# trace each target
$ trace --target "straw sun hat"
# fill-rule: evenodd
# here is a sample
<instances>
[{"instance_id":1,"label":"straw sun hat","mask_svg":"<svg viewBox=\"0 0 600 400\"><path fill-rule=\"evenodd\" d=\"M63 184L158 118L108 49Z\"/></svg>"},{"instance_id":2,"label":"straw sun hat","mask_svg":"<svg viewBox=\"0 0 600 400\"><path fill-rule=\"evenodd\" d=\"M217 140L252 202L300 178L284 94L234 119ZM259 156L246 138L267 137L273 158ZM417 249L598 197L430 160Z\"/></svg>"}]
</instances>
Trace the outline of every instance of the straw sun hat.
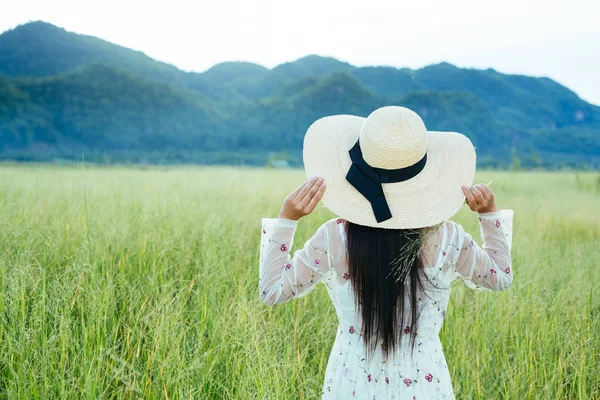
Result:
<instances>
[{"instance_id":1,"label":"straw sun hat","mask_svg":"<svg viewBox=\"0 0 600 400\"><path fill-rule=\"evenodd\" d=\"M473 145L467 137L459 133L427 131L422 119L414 112L404 107L389 106L377 109L366 118L347 115L339 115L322 118L313 123L308 130L304 139L303 158L307 177L319 176L324 178L327 188L322 200L324 205L340 217L360 225L384 228L418 228L436 225L453 216L464 204L465 198L460 186L473 184L476 157Z\"/></svg>"}]
</instances>

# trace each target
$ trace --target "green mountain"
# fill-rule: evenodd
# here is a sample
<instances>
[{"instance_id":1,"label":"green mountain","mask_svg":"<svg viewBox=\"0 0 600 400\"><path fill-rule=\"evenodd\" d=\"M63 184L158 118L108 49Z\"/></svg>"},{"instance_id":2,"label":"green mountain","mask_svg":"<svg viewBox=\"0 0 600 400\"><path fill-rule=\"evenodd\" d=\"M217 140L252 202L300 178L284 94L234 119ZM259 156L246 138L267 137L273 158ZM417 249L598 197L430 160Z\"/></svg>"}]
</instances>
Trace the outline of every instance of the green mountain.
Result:
<instances>
[{"instance_id":1,"label":"green mountain","mask_svg":"<svg viewBox=\"0 0 600 400\"><path fill-rule=\"evenodd\" d=\"M295 80L308 77L323 77L335 73L352 71L356 68L349 64L330 57L323 57L314 55L310 55L291 62L285 63L278 66L273 69L273 72L282 76L290 80Z\"/></svg>"},{"instance_id":2,"label":"green mountain","mask_svg":"<svg viewBox=\"0 0 600 400\"><path fill-rule=\"evenodd\" d=\"M141 52L131 50L91 36L76 34L41 21L24 24L0 35L0 73L15 77L38 77L49 76L68 71L75 68L95 63L104 63L120 67L143 77L173 83L182 84L191 78L192 74L186 73L169 64L159 62L150 58Z\"/></svg>"},{"instance_id":3,"label":"green mountain","mask_svg":"<svg viewBox=\"0 0 600 400\"><path fill-rule=\"evenodd\" d=\"M416 70L387 67L357 67L332 58L312 55L269 69L247 62L229 62L216 65L203 73L188 73L152 59L141 53L89 36L75 34L43 22L33 22L0 34L0 159L45 160L55 158L79 158L83 152L93 159L112 159L161 161L234 162L264 163L270 152L286 151L293 162L298 162L304 133L311 123L322 116L341 113L366 116L377 107L393 104L406 106L418 112L430 130L458 131L467 134L478 148L480 164L506 167L516 154L524 165L560 166L565 165L597 167L600 163L600 108L583 101L574 93L551 79L502 74L493 70L462 69L445 62Z\"/></svg>"},{"instance_id":4,"label":"green mountain","mask_svg":"<svg viewBox=\"0 0 600 400\"><path fill-rule=\"evenodd\" d=\"M463 133L470 137L476 147L487 146L491 148L507 150L510 146L510 142L507 128L501 125L485 102L472 93L464 91L447 92L433 91L410 92L398 99L396 103L411 109L418 113L425 121L427 126L432 126L441 131L454 131Z\"/></svg>"},{"instance_id":5,"label":"green mountain","mask_svg":"<svg viewBox=\"0 0 600 400\"><path fill-rule=\"evenodd\" d=\"M271 74L267 68L255 64L243 62L225 62L214 66L202 74L195 74L194 79L187 85L192 89L205 94L215 100L225 102L235 102L249 100L255 100L267 96L277 90L281 85L270 78Z\"/></svg>"},{"instance_id":6,"label":"green mountain","mask_svg":"<svg viewBox=\"0 0 600 400\"><path fill-rule=\"evenodd\" d=\"M286 86L274 95L268 97L244 107L235 114L242 120L243 137L256 138L260 148L281 149L301 149L304 135L307 129L315 120L328 115L341 114L368 115L372 110L385 104L385 100L377 96L365 87L353 77L344 73L337 73L324 78L304 78ZM257 139L257 132L261 133Z\"/></svg>"},{"instance_id":7,"label":"green mountain","mask_svg":"<svg viewBox=\"0 0 600 400\"><path fill-rule=\"evenodd\" d=\"M230 144L218 131L217 126L221 117L216 106L196 93L160 82L150 81L121 70L101 64L93 64L62 75L40 79L19 79L10 81L3 79L0 115L0 139L5 146L28 147L39 142L51 145L70 144L79 148L96 148L108 151L112 149L139 149L154 150L169 147L181 147L188 146L215 150Z\"/></svg>"}]
</instances>

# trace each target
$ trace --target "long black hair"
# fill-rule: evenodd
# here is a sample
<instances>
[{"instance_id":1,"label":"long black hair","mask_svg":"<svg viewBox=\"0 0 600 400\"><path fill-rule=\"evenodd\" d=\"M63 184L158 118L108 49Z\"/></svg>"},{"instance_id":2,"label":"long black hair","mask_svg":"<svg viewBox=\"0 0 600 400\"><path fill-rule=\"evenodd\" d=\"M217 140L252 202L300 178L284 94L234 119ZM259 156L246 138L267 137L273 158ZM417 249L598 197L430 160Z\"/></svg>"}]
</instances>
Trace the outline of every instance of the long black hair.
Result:
<instances>
[{"instance_id":1,"label":"long black hair","mask_svg":"<svg viewBox=\"0 0 600 400\"><path fill-rule=\"evenodd\" d=\"M403 339L408 337L413 351L417 326L418 314L417 293L418 287L423 287L420 276L421 264L419 254L426 235L426 229L413 229L409 230L376 228L358 225L345 220L347 243L347 253L350 279L354 290L356 305L362 317L361 333L365 342L368 356L380 345L385 358L400 344ZM405 299L408 290L410 298L410 315L405 315Z\"/></svg>"}]
</instances>

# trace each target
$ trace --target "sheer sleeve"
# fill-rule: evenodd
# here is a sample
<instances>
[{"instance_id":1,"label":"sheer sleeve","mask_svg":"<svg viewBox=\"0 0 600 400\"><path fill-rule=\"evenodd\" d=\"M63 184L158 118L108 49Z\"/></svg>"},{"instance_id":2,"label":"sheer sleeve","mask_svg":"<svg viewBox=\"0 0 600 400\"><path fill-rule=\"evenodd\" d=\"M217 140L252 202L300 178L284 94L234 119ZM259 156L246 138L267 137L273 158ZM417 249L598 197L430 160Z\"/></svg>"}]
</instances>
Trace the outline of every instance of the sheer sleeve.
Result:
<instances>
[{"instance_id":1,"label":"sheer sleeve","mask_svg":"<svg viewBox=\"0 0 600 400\"><path fill-rule=\"evenodd\" d=\"M473 289L484 290L506 290L512 285L513 275L511 259L512 230L513 210L503 210L495 212L479 214L480 227L483 243L481 247L474 241L470 234L466 232L458 224L460 241L462 244L456 266L456 272L458 277L462 278L467 286Z\"/></svg>"},{"instance_id":2,"label":"sheer sleeve","mask_svg":"<svg viewBox=\"0 0 600 400\"><path fill-rule=\"evenodd\" d=\"M262 230L259 271L259 296L261 301L268 305L273 305L286 302L293 298L298 298L308 294L331 268L331 259L329 249L329 240L327 224L323 224L311 238L307 241L302 249L296 251L292 258L290 253L293 243L297 221L278 218L262 218Z\"/></svg>"}]
</instances>

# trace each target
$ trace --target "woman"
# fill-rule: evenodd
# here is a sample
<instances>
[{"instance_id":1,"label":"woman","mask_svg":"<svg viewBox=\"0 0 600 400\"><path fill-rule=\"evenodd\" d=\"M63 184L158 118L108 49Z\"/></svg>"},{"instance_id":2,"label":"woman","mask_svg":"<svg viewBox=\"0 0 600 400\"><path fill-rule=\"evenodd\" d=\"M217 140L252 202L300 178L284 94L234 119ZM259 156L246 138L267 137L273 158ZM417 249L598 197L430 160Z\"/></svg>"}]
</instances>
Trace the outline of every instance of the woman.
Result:
<instances>
[{"instance_id":1,"label":"woman","mask_svg":"<svg viewBox=\"0 0 600 400\"><path fill-rule=\"evenodd\" d=\"M475 171L475 151L469 139L458 133L428 132L419 116L404 107L385 107L375 111L366 119L347 115L327 117L319 120L310 127L305 137L303 155L307 175L321 177L310 179L285 199L278 218L263 218L260 271L260 298L266 304L273 305L304 296L320 282L324 283L335 307L339 322L336 339L327 364L322 399L402 399L425 400L454 398L452 383L439 338L439 333L447 308L452 282L459 277L472 289L503 290L512 286L511 251L513 210L497 211L492 191L485 185L471 186ZM297 220L310 213L321 199L327 208L340 217L324 223L302 249L290 255ZM461 225L448 220L464 205L465 199L471 210L478 212L484 246L479 247Z\"/></svg>"}]
</instances>

